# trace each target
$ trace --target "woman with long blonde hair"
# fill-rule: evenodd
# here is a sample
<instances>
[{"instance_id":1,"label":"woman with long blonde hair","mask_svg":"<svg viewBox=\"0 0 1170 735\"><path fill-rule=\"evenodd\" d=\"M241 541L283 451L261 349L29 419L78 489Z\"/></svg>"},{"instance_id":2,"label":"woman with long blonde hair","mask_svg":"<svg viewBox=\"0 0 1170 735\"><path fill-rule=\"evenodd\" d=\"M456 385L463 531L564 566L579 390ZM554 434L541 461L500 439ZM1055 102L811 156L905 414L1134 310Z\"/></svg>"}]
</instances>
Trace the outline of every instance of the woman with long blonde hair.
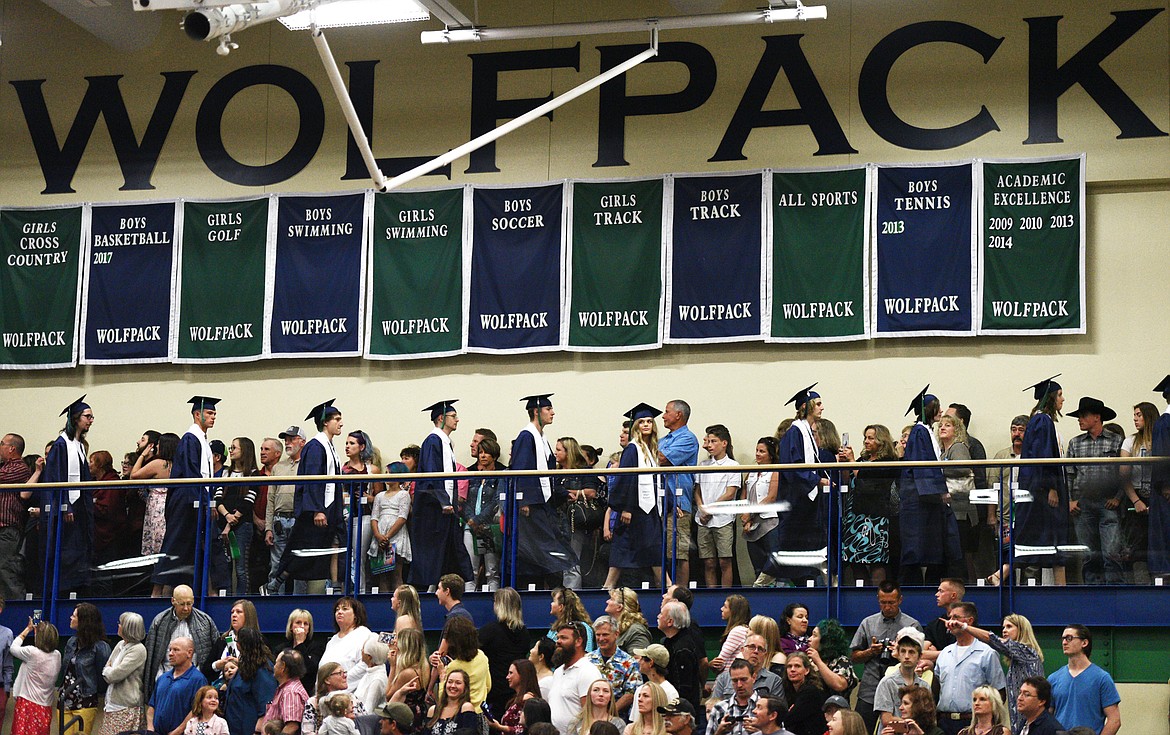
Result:
<instances>
[{"instance_id":1,"label":"woman with long blonde hair","mask_svg":"<svg viewBox=\"0 0 1170 735\"><path fill-rule=\"evenodd\" d=\"M592 629L592 619L580 598L573 589L565 587L557 587L551 592L550 613L554 618L546 637L555 641L561 625L580 623L579 629L585 631L585 652L592 652L596 646Z\"/></svg>"},{"instance_id":2,"label":"woman with long blonde hair","mask_svg":"<svg viewBox=\"0 0 1170 735\"><path fill-rule=\"evenodd\" d=\"M665 735L666 731L664 718L657 708L667 705L667 696L665 690L657 684L652 682L646 682L638 689L635 701L633 721L624 730L624 735Z\"/></svg>"},{"instance_id":3,"label":"woman with long blonde hair","mask_svg":"<svg viewBox=\"0 0 1170 735\"><path fill-rule=\"evenodd\" d=\"M972 717L971 724L961 730L958 735L1009 735L1009 711L998 691L991 686L983 685L974 689L972 693Z\"/></svg>"},{"instance_id":4,"label":"woman with long blonde hair","mask_svg":"<svg viewBox=\"0 0 1170 735\"><path fill-rule=\"evenodd\" d=\"M662 534L662 523L658 508L660 475L648 473L644 474L622 474L615 478L609 497L608 504L616 521L613 529L605 528L606 539L613 538L610 554L610 567L603 587L610 590L616 585L623 569L636 569L651 566L654 577L653 583L656 587L661 582ZM642 403L624 414L631 422L630 442L623 451L619 467L644 469L658 467L658 437L655 419L662 411Z\"/></svg>"},{"instance_id":5,"label":"woman with long blonde hair","mask_svg":"<svg viewBox=\"0 0 1170 735\"><path fill-rule=\"evenodd\" d=\"M617 646L631 655L635 648L644 648L652 642L647 622L641 611L639 600L635 591L627 587L618 587L611 590L605 608L605 613L618 621L618 633Z\"/></svg>"},{"instance_id":6,"label":"woman with long blonde hair","mask_svg":"<svg viewBox=\"0 0 1170 735\"><path fill-rule=\"evenodd\" d=\"M1121 465L1120 470L1122 482L1127 499L1134 512L1125 512L1126 508L1121 508L1121 543L1127 582L1142 585L1151 583L1148 562L1149 530L1152 465ZM1159 417L1158 409L1152 402L1142 402L1134 405L1133 418L1136 432L1125 439L1120 453L1122 457L1146 457L1152 453L1153 428Z\"/></svg>"},{"instance_id":7,"label":"woman with long blonde hair","mask_svg":"<svg viewBox=\"0 0 1170 735\"><path fill-rule=\"evenodd\" d=\"M418 592L412 585L402 584L397 587L392 596L391 605L396 614L394 632L398 633L407 628L412 628L421 631L421 606Z\"/></svg>"},{"instance_id":8,"label":"woman with long blonde hair","mask_svg":"<svg viewBox=\"0 0 1170 735\"><path fill-rule=\"evenodd\" d=\"M602 678L594 681L590 684L586 698L586 703L579 714L571 723L566 735L588 735L594 722L605 721L615 725L619 731L626 727L625 721L618 716L611 682L607 679Z\"/></svg>"},{"instance_id":9,"label":"woman with long blonde hair","mask_svg":"<svg viewBox=\"0 0 1170 735\"><path fill-rule=\"evenodd\" d=\"M419 629L407 628L397 634L391 643L388 661L390 668L386 693L386 701L401 701L411 708L414 715L414 724L416 728L422 724L426 713L427 685L430 679L430 670L424 634Z\"/></svg>"}]
</instances>

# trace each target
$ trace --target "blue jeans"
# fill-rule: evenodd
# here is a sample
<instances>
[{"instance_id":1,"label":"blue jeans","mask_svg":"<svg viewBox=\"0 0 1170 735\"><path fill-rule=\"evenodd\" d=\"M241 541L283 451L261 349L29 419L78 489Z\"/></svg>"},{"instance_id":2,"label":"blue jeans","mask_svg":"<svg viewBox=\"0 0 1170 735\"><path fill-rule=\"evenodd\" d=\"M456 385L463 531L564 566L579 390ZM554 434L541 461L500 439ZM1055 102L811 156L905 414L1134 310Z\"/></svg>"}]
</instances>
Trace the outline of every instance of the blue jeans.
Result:
<instances>
[{"instance_id":1,"label":"blue jeans","mask_svg":"<svg viewBox=\"0 0 1170 735\"><path fill-rule=\"evenodd\" d=\"M283 554L296 519L290 516L274 516L272 530L274 543L271 549L271 569L268 581L270 585L276 582L276 572ZM307 594L307 582L303 580L296 580L293 584L293 594Z\"/></svg>"},{"instance_id":2,"label":"blue jeans","mask_svg":"<svg viewBox=\"0 0 1170 735\"><path fill-rule=\"evenodd\" d=\"M1103 499L1081 499L1079 503L1080 512L1075 516L1075 526L1078 542L1089 549L1083 569L1084 584L1123 584L1123 572L1120 560L1120 524L1118 510L1105 508Z\"/></svg>"},{"instance_id":3,"label":"blue jeans","mask_svg":"<svg viewBox=\"0 0 1170 735\"><path fill-rule=\"evenodd\" d=\"M221 536L217 533L211 544L210 554L212 571L212 584L215 589L223 589L232 594L245 594L249 592L247 559L253 532L253 523L245 522L238 525L234 530L241 557L235 561L235 592L232 587L232 561L228 555L230 552L222 540Z\"/></svg>"}]
</instances>

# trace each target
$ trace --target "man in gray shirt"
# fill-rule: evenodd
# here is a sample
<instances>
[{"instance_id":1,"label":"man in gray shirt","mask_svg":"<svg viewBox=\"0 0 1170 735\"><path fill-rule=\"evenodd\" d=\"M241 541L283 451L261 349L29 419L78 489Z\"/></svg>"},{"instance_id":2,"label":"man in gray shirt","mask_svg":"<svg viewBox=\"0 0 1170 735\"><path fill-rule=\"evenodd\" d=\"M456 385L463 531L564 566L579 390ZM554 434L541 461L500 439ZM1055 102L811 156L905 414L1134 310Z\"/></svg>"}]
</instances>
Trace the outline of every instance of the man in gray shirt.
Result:
<instances>
[{"instance_id":1,"label":"man in gray shirt","mask_svg":"<svg viewBox=\"0 0 1170 735\"><path fill-rule=\"evenodd\" d=\"M894 657L897 634L901 629L909 626L921 632L923 628L915 619L901 612L900 606L903 598L897 582L886 580L879 585L877 595L880 612L865 618L858 628L851 643L853 662L865 664L858 692L857 711L865 720L867 732L873 731L876 719L874 704L876 690L886 668L896 663Z\"/></svg>"},{"instance_id":2,"label":"man in gray shirt","mask_svg":"<svg viewBox=\"0 0 1170 735\"><path fill-rule=\"evenodd\" d=\"M754 689L761 697L770 696L784 698L782 678L768 670L767 663L764 659L767 652L766 640L756 633L748 636L743 647L743 654L755 677L754 682ZM712 700L725 700L734 693L730 670L731 666L729 665L717 676L712 689Z\"/></svg>"}]
</instances>

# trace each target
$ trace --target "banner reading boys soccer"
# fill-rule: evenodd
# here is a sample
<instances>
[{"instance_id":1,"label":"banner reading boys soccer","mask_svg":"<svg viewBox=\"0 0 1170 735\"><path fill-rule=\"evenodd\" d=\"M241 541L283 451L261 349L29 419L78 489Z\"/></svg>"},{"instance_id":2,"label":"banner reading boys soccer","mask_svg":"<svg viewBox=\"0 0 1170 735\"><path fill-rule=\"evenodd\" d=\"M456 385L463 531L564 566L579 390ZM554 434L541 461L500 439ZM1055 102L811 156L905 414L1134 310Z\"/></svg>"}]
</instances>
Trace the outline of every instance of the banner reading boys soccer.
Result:
<instances>
[{"instance_id":1,"label":"banner reading boys soccer","mask_svg":"<svg viewBox=\"0 0 1170 735\"><path fill-rule=\"evenodd\" d=\"M277 204L275 248L275 265L270 332L270 355L274 357L354 356L361 355L366 193L335 196L280 196Z\"/></svg>"},{"instance_id":2,"label":"banner reading boys soccer","mask_svg":"<svg viewBox=\"0 0 1170 735\"><path fill-rule=\"evenodd\" d=\"M572 221L569 245L569 299L564 315L567 350L610 351L653 348L661 344L663 229L662 223L663 179L642 181L576 182L571 186Z\"/></svg>"},{"instance_id":3,"label":"banner reading boys soccer","mask_svg":"<svg viewBox=\"0 0 1170 735\"><path fill-rule=\"evenodd\" d=\"M374 195L371 290L365 357L373 359L432 357L459 354L463 348L464 250L466 188L431 191L393 192Z\"/></svg>"},{"instance_id":4,"label":"banner reading boys soccer","mask_svg":"<svg viewBox=\"0 0 1170 735\"><path fill-rule=\"evenodd\" d=\"M91 207L88 243L86 253L84 306L82 316L81 363L86 364L127 364L167 362L169 355L177 204L168 203L98 206Z\"/></svg>"},{"instance_id":5,"label":"banner reading boys soccer","mask_svg":"<svg viewBox=\"0 0 1170 735\"><path fill-rule=\"evenodd\" d=\"M33 209L7 209L0 211L0 369L54 368L75 366L77 357L77 313L80 291L79 287L82 219L82 207Z\"/></svg>"},{"instance_id":6,"label":"banner reading boys soccer","mask_svg":"<svg viewBox=\"0 0 1170 735\"><path fill-rule=\"evenodd\" d=\"M244 201L184 203L182 234L180 240L179 299L176 334L173 338L176 363L255 361L265 356L265 315L270 197Z\"/></svg>"},{"instance_id":7,"label":"banner reading boys soccer","mask_svg":"<svg viewBox=\"0 0 1170 735\"><path fill-rule=\"evenodd\" d=\"M1085 157L1009 162L986 162L983 166L983 206L981 215L980 322L980 334L1085 334L1085 198L1084 183Z\"/></svg>"},{"instance_id":8,"label":"banner reading boys soccer","mask_svg":"<svg viewBox=\"0 0 1170 735\"><path fill-rule=\"evenodd\" d=\"M841 170L773 173L772 180L771 322L768 342L821 342L865 339L868 335L868 282L865 262L869 245L867 211L867 168L861 167Z\"/></svg>"},{"instance_id":9,"label":"banner reading boys soccer","mask_svg":"<svg viewBox=\"0 0 1170 735\"><path fill-rule=\"evenodd\" d=\"M974 268L976 259L972 163L944 166L879 167L877 171L874 280L875 300L875 337L915 336L968 336L974 334Z\"/></svg>"}]
</instances>

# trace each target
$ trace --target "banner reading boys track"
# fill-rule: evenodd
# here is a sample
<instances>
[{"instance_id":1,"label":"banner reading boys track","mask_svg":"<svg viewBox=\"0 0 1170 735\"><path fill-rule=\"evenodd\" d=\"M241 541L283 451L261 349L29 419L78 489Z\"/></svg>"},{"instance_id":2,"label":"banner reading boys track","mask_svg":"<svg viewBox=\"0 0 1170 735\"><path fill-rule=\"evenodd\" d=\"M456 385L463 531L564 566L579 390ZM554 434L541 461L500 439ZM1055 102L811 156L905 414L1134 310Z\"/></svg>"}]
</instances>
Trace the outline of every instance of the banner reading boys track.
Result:
<instances>
[{"instance_id":1,"label":"banner reading boys track","mask_svg":"<svg viewBox=\"0 0 1170 735\"><path fill-rule=\"evenodd\" d=\"M374 195L372 276L370 280L371 298L367 337L366 358L381 359L452 355L461 353L463 345L463 273L465 188L438 191L396 192Z\"/></svg>"},{"instance_id":2,"label":"banner reading boys track","mask_svg":"<svg viewBox=\"0 0 1170 735\"><path fill-rule=\"evenodd\" d=\"M972 200L973 184L973 164L966 163L950 166L879 167L877 173L875 236L876 241L875 274L875 337L914 336L966 336L974 334L973 294L974 289L975 237Z\"/></svg>"},{"instance_id":3,"label":"banner reading boys track","mask_svg":"<svg viewBox=\"0 0 1170 735\"><path fill-rule=\"evenodd\" d=\"M562 209L564 184L542 186L475 190L473 196L473 237L468 334L468 350L483 352L521 352L559 348L562 295Z\"/></svg>"},{"instance_id":4,"label":"banner reading boys track","mask_svg":"<svg viewBox=\"0 0 1170 735\"><path fill-rule=\"evenodd\" d=\"M0 211L0 369L54 368L75 366L77 356L77 313L79 297L82 207L30 209L7 209Z\"/></svg>"},{"instance_id":5,"label":"banner reading boys track","mask_svg":"<svg viewBox=\"0 0 1170 735\"><path fill-rule=\"evenodd\" d=\"M761 311L764 287L762 272L763 247L762 174L727 176L676 177L673 181L673 225L668 256L668 277L666 293L667 325L667 342L684 343L747 341L761 338Z\"/></svg>"},{"instance_id":6,"label":"banner reading boys track","mask_svg":"<svg viewBox=\"0 0 1170 735\"><path fill-rule=\"evenodd\" d=\"M1025 335L1083 333L1086 329L1084 301L1085 289L1085 225L1084 156L1021 162L986 162L983 166L983 197L980 282L981 290L980 333Z\"/></svg>"},{"instance_id":7,"label":"banner reading boys track","mask_svg":"<svg viewBox=\"0 0 1170 735\"><path fill-rule=\"evenodd\" d=\"M572 223L569 247L570 279L569 306L565 313L568 349L606 351L653 348L661 344L663 230L662 225L663 180L652 180L597 183L577 182L572 185Z\"/></svg>"},{"instance_id":8,"label":"banner reading boys track","mask_svg":"<svg viewBox=\"0 0 1170 735\"><path fill-rule=\"evenodd\" d=\"M280 196L277 205L276 256L270 334L270 353L272 357L356 356L361 354L364 244L366 194L358 193L338 196Z\"/></svg>"},{"instance_id":9,"label":"banner reading boys track","mask_svg":"<svg viewBox=\"0 0 1170 735\"><path fill-rule=\"evenodd\" d=\"M84 307L82 319L81 363L86 364L125 364L166 362L169 357L176 221L176 203L92 206L86 260Z\"/></svg>"},{"instance_id":10,"label":"banner reading boys track","mask_svg":"<svg viewBox=\"0 0 1170 735\"><path fill-rule=\"evenodd\" d=\"M184 202L183 227L180 248L180 288L176 338L177 350L174 361L178 363L248 361L264 357L265 304L267 276L267 245L270 198L240 201L200 203Z\"/></svg>"},{"instance_id":11,"label":"banner reading boys track","mask_svg":"<svg viewBox=\"0 0 1170 735\"><path fill-rule=\"evenodd\" d=\"M868 251L867 190L867 168L802 172L775 172L772 177L772 284L770 342L815 342L865 339L868 332L868 301L866 255Z\"/></svg>"}]
</instances>

